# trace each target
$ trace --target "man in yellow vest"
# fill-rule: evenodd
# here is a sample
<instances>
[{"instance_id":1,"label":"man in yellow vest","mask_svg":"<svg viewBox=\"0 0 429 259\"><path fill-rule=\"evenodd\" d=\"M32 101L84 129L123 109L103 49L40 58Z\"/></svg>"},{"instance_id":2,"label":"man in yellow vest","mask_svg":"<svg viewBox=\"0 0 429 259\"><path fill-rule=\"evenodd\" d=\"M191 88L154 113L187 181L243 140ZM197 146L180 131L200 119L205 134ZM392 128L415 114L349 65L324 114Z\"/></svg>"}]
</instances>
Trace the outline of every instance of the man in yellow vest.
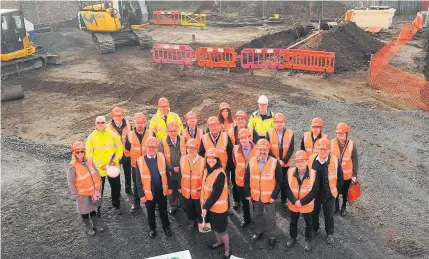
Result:
<instances>
[{"instance_id":1,"label":"man in yellow vest","mask_svg":"<svg viewBox=\"0 0 429 259\"><path fill-rule=\"evenodd\" d=\"M297 234L298 220L301 213L306 223L305 230L305 245L304 247L306 251L311 251L312 227L312 221L311 214L314 209L314 200L317 194L318 188L317 176L314 170L309 170L308 166L308 156L306 152L302 150L300 150L295 153L294 158L296 167L292 167L288 170L285 181L286 183L286 190L288 198L288 205L290 212L290 239L287 243L288 248L292 247L296 242Z\"/></svg>"},{"instance_id":2,"label":"man in yellow vest","mask_svg":"<svg viewBox=\"0 0 429 259\"><path fill-rule=\"evenodd\" d=\"M261 95L258 100L259 107L258 105L259 109L251 114L248 124L249 127L255 129L259 136L259 138L265 138L266 134L269 129L274 128L274 123L273 116L274 118L274 113L268 110L268 99L265 95Z\"/></svg>"},{"instance_id":3,"label":"man in yellow vest","mask_svg":"<svg viewBox=\"0 0 429 259\"><path fill-rule=\"evenodd\" d=\"M302 150L306 151L308 156L310 156L314 153L318 153L318 146L317 142L322 138L328 138L328 134L322 133L322 128L323 130L324 123L322 119L318 117L312 119L311 124L311 129L309 132L305 132L303 138L301 142L301 150Z\"/></svg>"},{"instance_id":4,"label":"man in yellow vest","mask_svg":"<svg viewBox=\"0 0 429 259\"><path fill-rule=\"evenodd\" d=\"M151 118L149 127L152 131L156 133L157 138L160 140L167 136L167 124L172 121L176 122L178 126L178 134L180 135L183 129L183 125L181 120L179 116L175 113L170 111L170 105L169 100L163 97L159 99L158 104L158 109L155 115Z\"/></svg>"},{"instance_id":5,"label":"man in yellow vest","mask_svg":"<svg viewBox=\"0 0 429 259\"><path fill-rule=\"evenodd\" d=\"M318 141L319 154L316 153L310 156L308 167L316 173L319 185L317 194L315 200L315 207L312 216L313 229L316 234L319 228L319 221L320 207L323 206L323 209L325 221L325 230L327 234L327 238L326 240L327 244L334 244L334 239L333 235L334 231L334 213L335 199L337 198L339 189L342 185L343 181L343 172L337 157L331 154L331 143L327 138L323 138Z\"/></svg>"},{"instance_id":6,"label":"man in yellow vest","mask_svg":"<svg viewBox=\"0 0 429 259\"><path fill-rule=\"evenodd\" d=\"M254 202L255 219L256 227L256 234L253 236L251 241L254 242L261 239L265 228L269 239L268 248L273 249L276 244L276 221L275 202L280 192L283 180L283 176L279 162L274 158L269 156L270 144L266 139L261 139L256 143L257 152L257 156L250 159L245 171L244 186L244 190L246 199ZM266 222L263 218L264 210L266 213Z\"/></svg>"},{"instance_id":7,"label":"man in yellow vest","mask_svg":"<svg viewBox=\"0 0 429 259\"><path fill-rule=\"evenodd\" d=\"M99 172L102 179L102 189L101 193L103 197L105 181L107 173L106 172L107 166L114 166L119 167L119 163L122 157L124 148L122 144L121 139L118 134L116 134L106 129L106 118L103 116L98 116L95 121L96 128L89 136L86 140L85 148L88 161L91 165L95 165ZM120 177L112 178L107 176L111 189L112 204L117 214L121 214L120 207L121 188ZM100 210L102 206L99 206L97 210L97 215L100 216L101 214Z\"/></svg>"},{"instance_id":8,"label":"man in yellow vest","mask_svg":"<svg viewBox=\"0 0 429 259\"><path fill-rule=\"evenodd\" d=\"M291 159L294 149L294 134L291 130L284 127L287 119L283 113L277 113L274 117L275 128L268 130L266 138L271 144L271 149L269 155L272 156L278 160L282 168L283 178L285 180L287 176L287 172L291 163ZM283 183L281 190L281 201L284 206L287 207L286 202L287 198L285 190L285 183Z\"/></svg>"}]
</instances>

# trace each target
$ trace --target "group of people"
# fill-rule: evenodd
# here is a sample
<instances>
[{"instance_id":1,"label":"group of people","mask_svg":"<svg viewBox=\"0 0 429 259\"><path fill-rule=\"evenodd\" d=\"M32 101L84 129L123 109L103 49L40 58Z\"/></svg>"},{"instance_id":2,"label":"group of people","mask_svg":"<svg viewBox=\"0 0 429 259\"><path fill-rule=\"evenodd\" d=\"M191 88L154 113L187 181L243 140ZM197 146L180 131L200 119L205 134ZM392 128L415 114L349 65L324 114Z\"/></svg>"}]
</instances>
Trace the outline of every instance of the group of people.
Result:
<instances>
[{"instance_id":1,"label":"group of people","mask_svg":"<svg viewBox=\"0 0 429 259\"><path fill-rule=\"evenodd\" d=\"M251 239L252 243L260 240L264 234L268 237L268 247L272 249L276 244L276 219L275 202L280 195L283 206L290 210L290 238L287 243L287 248L296 244L298 219L301 213L305 221L305 251L311 251L311 238L319 230L319 213L322 206L325 220L326 242L330 244L334 243L334 214L340 211L342 217L346 215L348 189L352 181L356 181L358 164L356 143L349 139L349 126L343 121L336 126L336 137L331 140L323 132L324 122L318 117L311 120L310 131L304 133L301 143L301 150L294 152L295 137L293 132L285 126L287 120L284 114L271 112L268 108L268 98L262 94L258 100L259 107L249 118L246 112L238 110L233 117L230 105L221 102L218 115L207 118L206 131L197 126L198 116L193 110L185 114L186 128L182 124L180 116L170 110L170 104L167 98L159 98L157 112L150 120L148 129L146 116L141 112L133 116L134 128L124 117L124 110L116 106L112 111L112 121L108 123L103 115L95 119L95 129L84 142L77 141L72 144L72 160L68 167L68 183L73 199L76 199L77 211L82 217L86 234L91 235L103 230L99 220L106 176L111 188L112 204L117 214L121 214L120 206L121 188L120 177L109 176L108 170L122 165L125 177L125 192L135 197L130 212L134 213L141 209L141 203L145 203L150 231L149 236L153 238L157 235L155 213L157 207L164 232L168 236L172 235L168 213L174 215L179 208L185 209L188 220L187 230L192 233L199 225L209 223L216 237L216 242L208 249L225 248L224 258L229 258L231 254L230 242L227 230L228 215L242 207L243 219L240 226L246 228L251 221L250 202L254 208L255 233ZM231 200L228 187L232 187ZM341 208L339 201L340 193L342 197Z\"/></svg>"}]
</instances>

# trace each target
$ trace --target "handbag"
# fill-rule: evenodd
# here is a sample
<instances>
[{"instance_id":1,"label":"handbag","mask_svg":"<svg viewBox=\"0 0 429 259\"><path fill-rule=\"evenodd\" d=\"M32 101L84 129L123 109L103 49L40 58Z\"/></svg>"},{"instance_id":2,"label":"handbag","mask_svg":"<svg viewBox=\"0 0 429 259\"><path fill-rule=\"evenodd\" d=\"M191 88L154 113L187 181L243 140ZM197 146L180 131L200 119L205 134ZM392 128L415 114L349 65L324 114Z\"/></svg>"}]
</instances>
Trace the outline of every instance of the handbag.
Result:
<instances>
[{"instance_id":1,"label":"handbag","mask_svg":"<svg viewBox=\"0 0 429 259\"><path fill-rule=\"evenodd\" d=\"M350 184L347 198L350 205L352 205L361 195L361 187L359 182L357 181L352 181Z\"/></svg>"}]
</instances>

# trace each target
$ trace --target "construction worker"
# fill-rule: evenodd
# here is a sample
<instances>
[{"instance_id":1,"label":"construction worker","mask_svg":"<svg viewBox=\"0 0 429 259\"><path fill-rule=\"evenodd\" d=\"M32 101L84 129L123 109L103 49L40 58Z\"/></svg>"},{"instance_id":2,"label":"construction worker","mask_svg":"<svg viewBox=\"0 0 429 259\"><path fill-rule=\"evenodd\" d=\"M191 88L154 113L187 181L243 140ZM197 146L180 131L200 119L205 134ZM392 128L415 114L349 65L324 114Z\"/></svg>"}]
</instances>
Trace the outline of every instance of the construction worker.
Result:
<instances>
[{"instance_id":1,"label":"construction worker","mask_svg":"<svg viewBox=\"0 0 429 259\"><path fill-rule=\"evenodd\" d=\"M135 129L127 134L125 141L125 147L126 153L128 152L130 156L131 172L133 183L133 188L134 202L130 209L130 213L134 213L141 208L140 203L140 199L137 192L136 177L137 159L147 153L145 144L146 140L150 137L155 136L152 130L146 128L145 125L147 121L146 116L142 113L136 113L133 118Z\"/></svg>"},{"instance_id":2,"label":"construction worker","mask_svg":"<svg viewBox=\"0 0 429 259\"><path fill-rule=\"evenodd\" d=\"M93 166L89 166L86 159L85 152L85 147L82 141L77 141L72 144L71 150L72 154L72 159L67 169L67 176L68 186L72 196L72 199L76 201L77 212L81 215L85 228L85 233L91 236L95 234L94 230L101 233L104 230L101 226L99 220L96 216L97 203L101 202L101 180L97 169ZM90 220L90 216L92 221L92 226Z\"/></svg>"},{"instance_id":3,"label":"construction worker","mask_svg":"<svg viewBox=\"0 0 429 259\"><path fill-rule=\"evenodd\" d=\"M233 155L233 159L235 166L235 178L234 183L236 184L240 201L243 205L243 220L240 225L240 226L244 228L251 222L249 201L245 198L244 185L244 177L246 168L248 164L249 159L257 156L255 146L252 142L249 137L250 133L247 128L241 128L237 137L239 138L240 144L234 146Z\"/></svg>"},{"instance_id":4,"label":"construction worker","mask_svg":"<svg viewBox=\"0 0 429 259\"><path fill-rule=\"evenodd\" d=\"M158 100L158 109L155 115L151 118L150 123L150 129L154 132L155 132L158 139L161 140L165 137L167 136L167 124L172 121L175 121L178 126L178 133L181 134L183 127L182 122L179 116L175 113L170 111L170 105L168 99L167 99L163 97Z\"/></svg>"},{"instance_id":5,"label":"construction worker","mask_svg":"<svg viewBox=\"0 0 429 259\"><path fill-rule=\"evenodd\" d=\"M323 138L318 141L319 154L316 153L310 156L308 168L314 170L318 178L319 187L318 188L318 192L315 199L315 205L314 210L312 213L312 219L313 229L316 234L319 228L319 221L320 207L323 206L323 209L325 221L325 230L327 234L327 238L326 240L327 244L333 244L334 240L333 236L334 230L334 211L335 201L338 195L338 191L342 185L343 181L343 172L337 157L334 155L330 154L331 150L331 143L327 138Z\"/></svg>"},{"instance_id":6,"label":"construction worker","mask_svg":"<svg viewBox=\"0 0 429 259\"><path fill-rule=\"evenodd\" d=\"M294 133L289 129L285 128L285 124L287 120L284 114L278 112L274 117L275 128L268 130L266 138L271 144L271 149L269 155L272 156L278 160L282 168L283 178L284 180L287 176L287 172L291 164L291 159L294 149ZM281 190L281 201L283 206L287 207L286 201L287 199L285 184L285 180L283 183Z\"/></svg>"},{"instance_id":7,"label":"construction worker","mask_svg":"<svg viewBox=\"0 0 429 259\"><path fill-rule=\"evenodd\" d=\"M187 141L192 138L196 140L197 142L197 146L199 147L201 143L201 141L203 134L204 134L202 129L197 127L198 117L198 116L195 112L191 111L185 115L185 118L187 126L182 132L182 135L185 139Z\"/></svg>"},{"instance_id":8,"label":"construction worker","mask_svg":"<svg viewBox=\"0 0 429 259\"><path fill-rule=\"evenodd\" d=\"M347 199L349 188L351 181L356 181L357 174L358 168L358 154L357 150L356 143L348 138L348 135L350 131L349 125L343 122L342 122L337 125L336 129L336 133L337 137L331 140L331 153L339 158L339 162L342 168L344 176L344 181L341 189L340 190L340 194L342 194L342 199L341 216L346 216L346 209ZM337 196L335 207L335 213L339 211L339 196Z\"/></svg>"},{"instance_id":9,"label":"construction worker","mask_svg":"<svg viewBox=\"0 0 429 259\"><path fill-rule=\"evenodd\" d=\"M234 127L234 121L232 117L231 108L229 104L225 102L222 102L219 106L218 116L217 116L221 124L221 131L227 132L230 129Z\"/></svg>"},{"instance_id":10,"label":"construction worker","mask_svg":"<svg viewBox=\"0 0 429 259\"><path fill-rule=\"evenodd\" d=\"M224 246L225 251L223 258L230 258L231 254L229 236L227 230L228 216L227 212L228 208L228 193L227 178L217 151L216 148L209 148L206 153L206 168L203 175L201 195L202 215L211 226L211 228L215 233L216 239L216 243L207 247L212 250Z\"/></svg>"},{"instance_id":11,"label":"construction worker","mask_svg":"<svg viewBox=\"0 0 429 259\"><path fill-rule=\"evenodd\" d=\"M322 133L322 129L324 125L324 123L322 119L318 117L312 119L311 124L311 131L307 132L305 132L303 138L301 142L301 150L303 150L307 152L308 156L310 156L314 153L318 153L317 144L316 142L322 138L328 138L328 134Z\"/></svg>"},{"instance_id":12,"label":"construction worker","mask_svg":"<svg viewBox=\"0 0 429 259\"><path fill-rule=\"evenodd\" d=\"M236 124L233 128L228 130L227 132L234 146L240 144L240 141L237 136L240 129L245 128L249 129L250 136L250 140L254 143L256 143L259 139L258 134L255 129L251 128L247 125L247 117L248 119L247 113L241 110L237 111L234 117Z\"/></svg>"},{"instance_id":13,"label":"construction worker","mask_svg":"<svg viewBox=\"0 0 429 259\"><path fill-rule=\"evenodd\" d=\"M124 120L124 110L119 107L114 107L111 113L112 117L112 121L106 127L113 132L117 133L121 138L122 143L125 147L125 138L128 133L133 130L128 120ZM131 169L129 153L125 148L124 153L120 161L123 168L125 179L125 192L132 195L131 186Z\"/></svg>"},{"instance_id":14,"label":"construction worker","mask_svg":"<svg viewBox=\"0 0 429 259\"><path fill-rule=\"evenodd\" d=\"M314 170L309 170L308 165L308 156L306 152L302 150L300 150L295 153L294 158L296 167L292 167L288 170L287 175L285 180L286 184L286 190L288 198L288 205L290 212L290 238L287 243L287 247L291 247L296 243L298 222L301 213L306 223L305 232L305 245L304 247L306 251L311 251L312 227L312 219L311 214L314 209L314 200L318 191L318 185L316 173Z\"/></svg>"},{"instance_id":15,"label":"construction worker","mask_svg":"<svg viewBox=\"0 0 429 259\"><path fill-rule=\"evenodd\" d=\"M270 148L270 143L265 139L261 139L256 143L257 152L257 156L250 159L246 168L244 182L244 186L245 196L248 201L252 200L254 205L256 229L256 234L252 236L252 242L255 242L261 239L265 228L269 239L268 248L274 249L276 242L276 221L275 202L280 192L283 180L281 168L278 160L268 155ZM264 222L263 217L264 210L266 213L266 222Z\"/></svg>"},{"instance_id":16,"label":"construction worker","mask_svg":"<svg viewBox=\"0 0 429 259\"><path fill-rule=\"evenodd\" d=\"M122 157L124 148L121 139L118 134L106 129L106 118L103 116L98 116L95 121L96 128L88 137L85 145L87 158L90 165L95 165L100 174L102 181L102 187L101 194L103 197L106 175L111 188L111 194L112 204L115 209L115 214L121 214L120 208L121 188L120 176L114 178L108 177L106 171L108 165L112 166L119 167L119 162ZM97 215L101 217L101 205L99 205L97 211Z\"/></svg>"},{"instance_id":17,"label":"construction worker","mask_svg":"<svg viewBox=\"0 0 429 259\"><path fill-rule=\"evenodd\" d=\"M172 215L174 215L179 207L183 207L184 205L183 196L179 192L181 180L180 163L181 156L186 155L186 143L184 137L178 135L178 124L174 121L172 121L167 124L168 135L162 139L160 144L159 151L163 153L166 159L167 172L169 175L169 186L173 193L168 196L169 207L168 212Z\"/></svg>"},{"instance_id":18,"label":"construction worker","mask_svg":"<svg viewBox=\"0 0 429 259\"><path fill-rule=\"evenodd\" d=\"M161 219L164 232L167 236L172 236L167 210L167 195L171 194L172 192L168 185L168 180L169 176L166 170L166 160L163 154L157 151L159 144L158 138L150 137L145 142L147 153L137 159L136 178L137 191L141 201L144 202L147 210L148 220L150 230L149 235L152 239L157 235L156 226L155 213L156 205L158 205L159 215Z\"/></svg>"},{"instance_id":19,"label":"construction worker","mask_svg":"<svg viewBox=\"0 0 429 259\"><path fill-rule=\"evenodd\" d=\"M266 134L269 129L274 128L274 123L273 116L274 118L274 113L268 110L268 99L265 95L261 95L260 97L259 95L258 102L259 106L258 110L252 113L249 120L248 125L250 127L256 130L257 134L258 132L259 139L264 138L265 138Z\"/></svg>"},{"instance_id":20,"label":"construction worker","mask_svg":"<svg viewBox=\"0 0 429 259\"><path fill-rule=\"evenodd\" d=\"M196 139L191 139L186 142L187 151L187 155L182 156L180 160L180 165L182 177L181 180L181 189L179 190L183 196L187 215L189 223L188 226L188 231L192 232L197 225L198 221L200 223L202 222L201 211L200 195L202 186L202 181L203 173L205 166L205 162L204 158L198 155L198 143Z\"/></svg>"}]
</instances>

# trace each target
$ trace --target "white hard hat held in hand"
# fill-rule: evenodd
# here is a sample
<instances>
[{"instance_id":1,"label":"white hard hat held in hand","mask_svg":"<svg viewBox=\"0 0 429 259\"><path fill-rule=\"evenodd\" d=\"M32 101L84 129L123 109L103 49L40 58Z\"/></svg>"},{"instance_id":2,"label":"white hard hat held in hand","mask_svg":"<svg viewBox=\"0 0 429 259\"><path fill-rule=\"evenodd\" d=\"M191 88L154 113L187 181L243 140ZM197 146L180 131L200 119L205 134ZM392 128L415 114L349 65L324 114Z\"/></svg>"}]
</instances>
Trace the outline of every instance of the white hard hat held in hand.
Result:
<instances>
[{"instance_id":1,"label":"white hard hat held in hand","mask_svg":"<svg viewBox=\"0 0 429 259\"><path fill-rule=\"evenodd\" d=\"M264 95L260 95L258 99L258 103L261 104L268 104L268 98Z\"/></svg>"},{"instance_id":2,"label":"white hard hat held in hand","mask_svg":"<svg viewBox=\"0 0 429 259\"><path fill-rule=\"evenodd\" d=\"M106 165L106 172L109 177L114 178L118 177L120 173L120 169L117 167L108 165L107 167Z\"/></svg>"}]
</instances>

